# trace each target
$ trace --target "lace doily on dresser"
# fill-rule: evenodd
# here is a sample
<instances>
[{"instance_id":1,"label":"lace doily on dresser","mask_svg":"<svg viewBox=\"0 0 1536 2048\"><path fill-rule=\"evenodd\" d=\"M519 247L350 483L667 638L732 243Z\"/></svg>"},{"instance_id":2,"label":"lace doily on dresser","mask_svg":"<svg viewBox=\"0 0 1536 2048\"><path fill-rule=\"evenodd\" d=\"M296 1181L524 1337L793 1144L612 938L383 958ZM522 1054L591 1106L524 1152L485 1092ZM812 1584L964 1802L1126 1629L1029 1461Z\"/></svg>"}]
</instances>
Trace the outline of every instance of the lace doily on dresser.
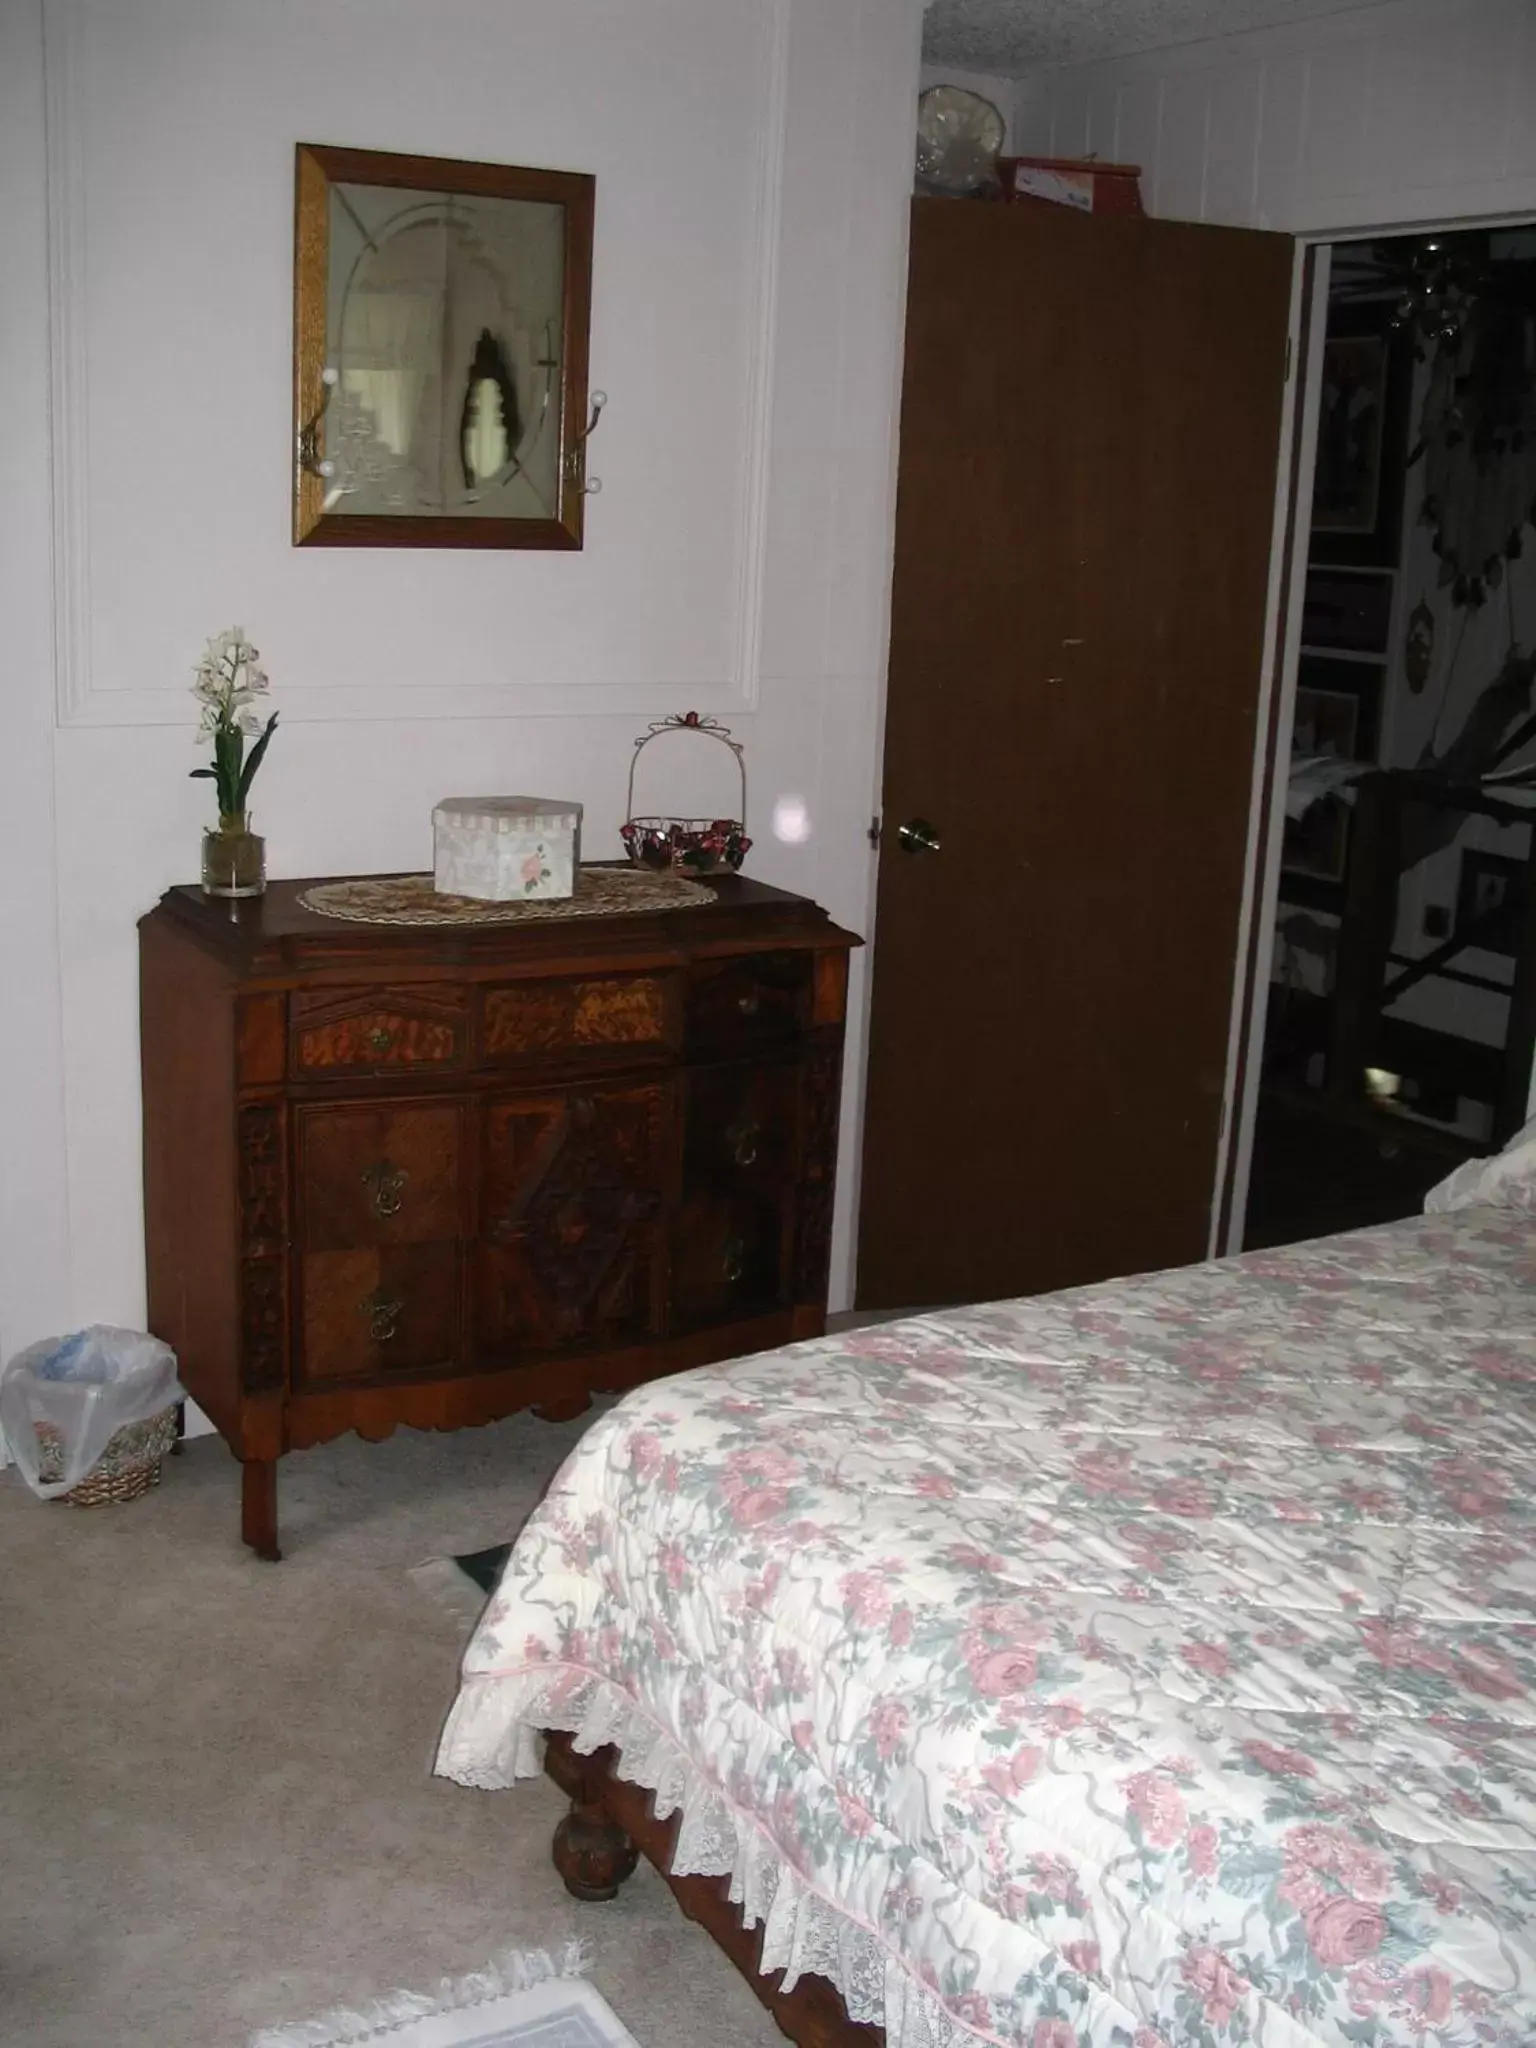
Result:
<instances>
[{"instance_id":1,"label":"lace doily on dresser","mask_svg":"<svg viewBox=\"0 0 1536 2048\"><path fill-rule=\"evenodd\" d=\"M542 898L489 902L437 893L431 874L390 877L369 877L321 883L300 894L300 906L318 914L351 922L406 926L454 926L501 925L632 914L690 907L715 901L712 889L676 874L632 868L592 866L578 870L575 894L569 898Z\"/></svg>"}]
</instances>

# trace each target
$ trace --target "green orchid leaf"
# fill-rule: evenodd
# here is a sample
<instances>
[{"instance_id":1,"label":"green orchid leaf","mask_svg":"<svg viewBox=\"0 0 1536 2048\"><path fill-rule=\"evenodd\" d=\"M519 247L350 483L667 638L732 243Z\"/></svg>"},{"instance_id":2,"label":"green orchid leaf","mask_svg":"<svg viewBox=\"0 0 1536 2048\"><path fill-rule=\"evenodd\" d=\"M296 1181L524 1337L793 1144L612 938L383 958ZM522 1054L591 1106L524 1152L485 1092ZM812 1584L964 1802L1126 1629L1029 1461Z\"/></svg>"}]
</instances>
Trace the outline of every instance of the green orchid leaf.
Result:
<instances>
[{"instance_id":1,"label":"green orchid leaf","mask_svg":"<svg viewBox=\"0 0 1536 2048\"><path fill-rule=\"evenodd\" d=\"M278 722L278 715L275 711L268 720L265 728L252 749L237 782L238 801L235 808L244 811L251 784L264 756Z\"/></svg>"}]
</instances>

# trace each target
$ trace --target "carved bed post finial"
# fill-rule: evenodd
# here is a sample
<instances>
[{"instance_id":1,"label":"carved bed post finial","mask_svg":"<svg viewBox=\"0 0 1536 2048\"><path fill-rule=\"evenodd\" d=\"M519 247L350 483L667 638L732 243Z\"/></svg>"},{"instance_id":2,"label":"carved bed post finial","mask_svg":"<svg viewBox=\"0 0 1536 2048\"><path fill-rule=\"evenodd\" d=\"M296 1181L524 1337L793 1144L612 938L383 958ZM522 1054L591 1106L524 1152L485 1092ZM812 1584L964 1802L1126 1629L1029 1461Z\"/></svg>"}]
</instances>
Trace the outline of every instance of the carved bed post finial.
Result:
<instances>
[{"instance_id":1,"label":"carved bed post finial","mask_svg":"<svg viewBox=\"0 0 1536 2048\"><path fill-rule=\"evenodd\" d=\"M613 1760L612 1748L604 1748L587 1757L574 1752L569 1734L551 1731L547 1739L546 1768L562 1790L571 1797L571 1810L556 1827L552 1848L552 1860L569 1893L582 1902L610 1901L637 1867L640 1852L631 1837L609 1818L602 1801L601 1787Z\"/></svg>"}]
</instances>

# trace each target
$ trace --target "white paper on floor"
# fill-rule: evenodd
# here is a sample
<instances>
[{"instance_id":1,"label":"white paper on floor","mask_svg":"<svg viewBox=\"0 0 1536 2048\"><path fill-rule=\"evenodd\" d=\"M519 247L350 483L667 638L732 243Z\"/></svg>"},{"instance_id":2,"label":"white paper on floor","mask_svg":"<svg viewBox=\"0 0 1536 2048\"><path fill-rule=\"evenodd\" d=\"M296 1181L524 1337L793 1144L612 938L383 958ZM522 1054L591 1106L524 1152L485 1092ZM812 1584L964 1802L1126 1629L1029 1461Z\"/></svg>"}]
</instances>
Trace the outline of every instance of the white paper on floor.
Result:
<instances>
[{"instance_id":1,"label":"white paper on floor","mask_svg":"<svg viewBox=\"0 0 1536 2048\"><path fill-rule=\"evenodd\" d=\"M344 2044L374 2041L386 2048L641 2048L600 1995L574 1972L586 1966L583 1945L571 1942L557 1959L544 1952L516 1953L500 1959L489 1970L439 1987L436 1994L397 1992L358 2008L343 2008L310 2021L264 2030L251 2038L250 2048L344 2048Z\"/></svg>"}]
</instances>

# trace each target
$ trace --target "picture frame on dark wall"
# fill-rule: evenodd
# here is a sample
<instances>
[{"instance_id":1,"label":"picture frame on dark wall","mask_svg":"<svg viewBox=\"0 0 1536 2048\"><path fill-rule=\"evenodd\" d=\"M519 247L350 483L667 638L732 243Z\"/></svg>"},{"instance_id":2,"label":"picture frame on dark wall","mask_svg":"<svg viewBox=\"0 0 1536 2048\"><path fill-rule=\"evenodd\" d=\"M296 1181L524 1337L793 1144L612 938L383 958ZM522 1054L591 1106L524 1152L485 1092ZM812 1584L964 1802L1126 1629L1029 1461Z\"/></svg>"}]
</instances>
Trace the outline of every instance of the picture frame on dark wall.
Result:
<instances>
[{"instance_id":1,"label":"picture frame on dark wall","mask_svg":"<svg viewBox=\"0 0 1536 2048\"><path fill-rule=\"evenodd\" d=\"M1400 552L1412 362L1406 333L1390 327L1390 304L1332 308L1323 349L1309 557L1315 563L1393 568Z\"/></svg>"},{"instance_id":2,"label":"picture frame on dark wall","mask_svg":"<svg viewBox=\"0 0 1536 2048\"><path fill-rule=\"evenodd\" d=\"M1358 738L1361 714L1360 698L1356 693L1313 687L1298 687L1293 732L1293 750L1298 754L1335 756L1341 759L1354 760L1359 759Z\"/></svg>"},{"instance_id":3,"label":"picture frame on dark wall","mask_svg":"<svg viewBox=\"0 0 1536 2048\"><path fill-rule=\"evenodd\" d=\"M1292 733L1292 757L1324 755L1371 764L1375 760L1385 664L1307 654L1300 659ZM1282 898L1312 909L1341 910L1347 873L1353 807L1344 795L1331 795L1314 802L1300 818L1286 817L1282 842Z\"/></svg>"},{"instance_id":4,"label":"picture frame on dark wall","mask_svg":"<svg viewBox=\"0 0 1536 2048\"><path fill-rule=\"evenodd\" d=\"M1332 795L1317 799L1300 819L1286 818L1282 851L1282 895L1287 901L1315 909L1338 908L1347 871L1350 807L1342 796Z\"/></svg>"},{"instance_id":5,"label":"picture frame on dark wall","mask_svg":"<svg viewBox=\"0 0 1536 2048\"><path fill-rule=\"evenodd\" d=\"M1481 952L1506 957L1513 963L1519 952L1529 865L1523 858L1467 847L1462 853L1459 867L1454 929L1459 938L1477 932L1467 942Z\"/></svg>"},{"instance_id":6,"label":"picture frame on dark wall","mask_svg":"<svg viewBox=\"0 0 1536 2048\"><path fill-rule=\"evenodd\" d=\"M1396 576L1392 570L1315 564L1308 567L1305 586L1301 639L1303 648L1387 655Z\"/></svg>"},{"instance_id":7,"label":"picture frame on dark wall","mask_svg":"<svg viewBox=\"0 0 1536 2048\"><path fill-rule=\"evenodd\" d=\"M1292 754L1334 754L1346 759L1372 763L1376 759L1380 710L1385 676L1385 663L1335 658L1323 654L1305 653L1299 658L1292 740Z\"/></svg>"}]
</instances>

